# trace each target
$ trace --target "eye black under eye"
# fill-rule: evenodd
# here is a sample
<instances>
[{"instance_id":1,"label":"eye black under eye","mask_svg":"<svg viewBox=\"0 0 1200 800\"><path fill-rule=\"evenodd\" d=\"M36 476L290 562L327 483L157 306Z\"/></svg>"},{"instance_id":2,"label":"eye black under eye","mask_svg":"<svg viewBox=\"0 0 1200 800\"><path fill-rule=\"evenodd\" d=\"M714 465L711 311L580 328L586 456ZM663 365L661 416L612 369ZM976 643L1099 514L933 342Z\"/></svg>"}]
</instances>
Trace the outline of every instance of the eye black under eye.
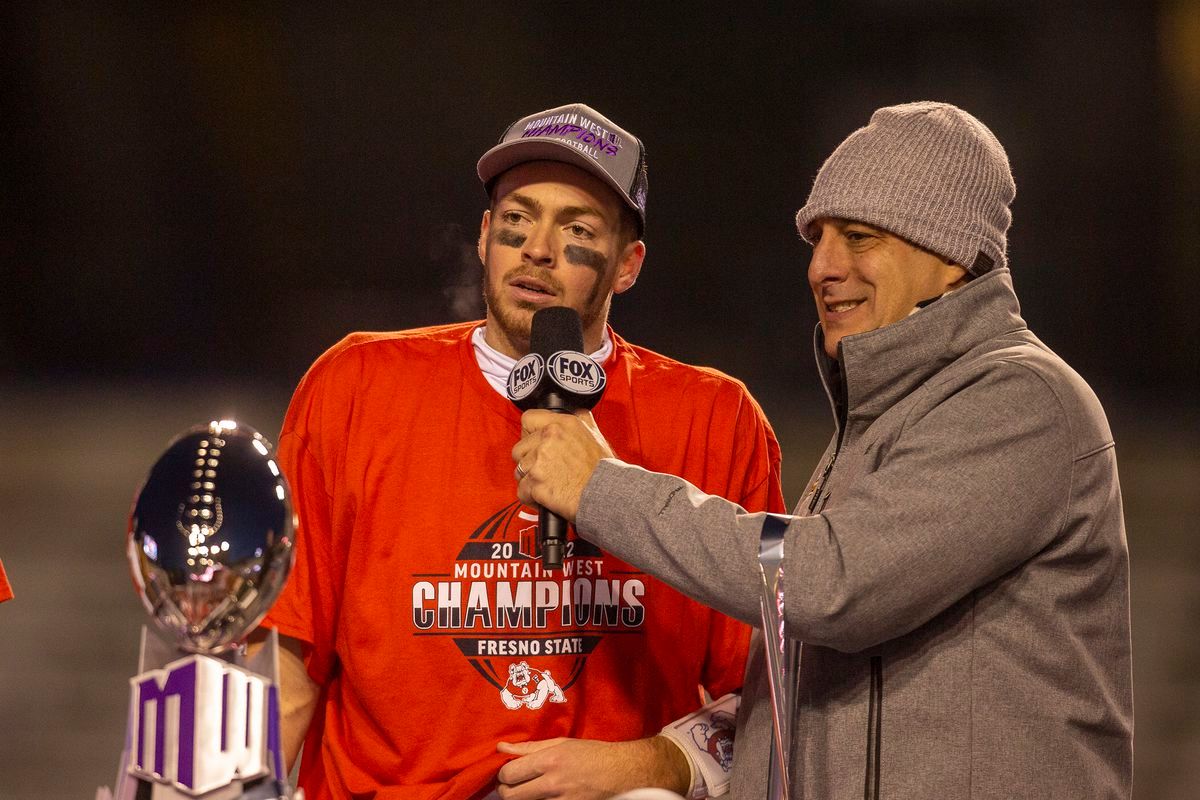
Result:
<instances>
[{"instance_id":1,"label":"eye black under eye","mask_svg":"<svg viewBox=\"0 0 1200 800\"><path fill-rule=\"evenodd\" d=\"M525 242L527 238L525 235L515 231L500 228L496 230L495 241L500 244L511 247L521 247Z\"/></svg>"}]
</instances>

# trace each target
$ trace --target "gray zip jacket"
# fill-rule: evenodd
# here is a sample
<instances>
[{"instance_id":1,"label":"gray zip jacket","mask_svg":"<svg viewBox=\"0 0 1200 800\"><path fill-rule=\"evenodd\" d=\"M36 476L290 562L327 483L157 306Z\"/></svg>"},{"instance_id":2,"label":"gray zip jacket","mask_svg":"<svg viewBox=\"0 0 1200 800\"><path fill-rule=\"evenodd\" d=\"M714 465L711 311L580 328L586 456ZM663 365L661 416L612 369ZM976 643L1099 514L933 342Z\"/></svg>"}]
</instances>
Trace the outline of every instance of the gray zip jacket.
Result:
<instances>
[{"instance_id":1,"label":"gray zip jacket","mask_svg":"<svg viewBox=\"0 0 1200 800\"><path fill-rule=\"evenodd\" d=\"M785 618L788 635L804 641L790 773L793 800L932 798L1129 798L1132 778L1132 708L1127 549L1112 436L1099 402L1083 380L1030 332L1021 317L1007 268L983 276L900 322L841 340L840 368L824 356L819 332L816 353L838 420L836 435L784 534ZM759 623L759 539L764 519L677 479L605 459L585 487L576 522L581 534L619 557L658 575L692 597L752 624ZM732 790L736 800L761 800L766 794L771 710L760 637L750 656L739 719Z\"/></svg>"}]
</instances>

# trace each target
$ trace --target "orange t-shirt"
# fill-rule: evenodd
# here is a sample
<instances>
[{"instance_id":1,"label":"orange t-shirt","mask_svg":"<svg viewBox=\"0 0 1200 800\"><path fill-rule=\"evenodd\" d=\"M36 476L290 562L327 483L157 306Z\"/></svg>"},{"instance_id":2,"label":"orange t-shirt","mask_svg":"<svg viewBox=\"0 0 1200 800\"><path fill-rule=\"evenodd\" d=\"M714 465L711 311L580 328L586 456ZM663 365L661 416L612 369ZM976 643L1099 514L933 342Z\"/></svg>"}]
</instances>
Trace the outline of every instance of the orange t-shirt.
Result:
<instances>
[{"instance_id":1,"label":"orange t-shirt","mask_svg":"<svg viewBox=\"0 0 1200 800\"><path fill-rule=\"evenodd\" d=\"M299 782L311 800L368 796L376 798L467 798L487 789L508 757L496 752L496 743L563 736L617 741L644 737L697 708L699 683L716 697L741 685L750 629L690 599L569 532L564 570L546 573L532 554L537 515L517 501L510 450L520 436L519 411L486 382L472 352L472 323L393 333L351 335L321 357L302 380L290 405L278 451L301 520L294 571L265 624L311 645L306 668L323 691L306 742ZM619 457L632 463L683 476L707 492L729 497L752 510L782 511L778 444L760 409L740 383L713 370L688 367L614 337L614 352L605 365L608 383L594 417Z\"/></svg>"},{"instance_id":2,"label":"orange t-shirt","mask_svg":"<svg viewBox=\"0 0 1200 800\"><path fill-rule=\"evenodd\" d=\"M14 595L5 573L2 561L0 561L0 602L4 602L13 598Z\"/></svg>"}]
</instances>

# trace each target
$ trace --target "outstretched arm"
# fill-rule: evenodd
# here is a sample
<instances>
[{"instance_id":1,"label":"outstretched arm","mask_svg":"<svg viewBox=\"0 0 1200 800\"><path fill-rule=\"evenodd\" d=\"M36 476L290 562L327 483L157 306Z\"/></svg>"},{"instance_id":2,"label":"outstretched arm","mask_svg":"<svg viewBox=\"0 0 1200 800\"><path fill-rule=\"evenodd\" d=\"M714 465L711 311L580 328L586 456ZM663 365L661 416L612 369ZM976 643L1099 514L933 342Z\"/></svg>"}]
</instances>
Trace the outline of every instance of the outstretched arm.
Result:
<instances>
[{"instance_id":1,"label":"outstretched arm","mask_svg":"<svg viewBox=\"0 0 1200 800\"><path fill-rule=\"evenodd\" d=\"M950 397L911 413L899 438L879 444L889 451L843 490L836 504L815 515L785 517L786 589L790 601L785 611L789 634L810 643L852 653L913 630L974 589L1000 577L1045 547L1066 526L1073 461L1090 453L1075 454L1072 429L1054 392L1023 364L1005 362ZM651 572L704 603L751 623L758 617L758 536L765 518L671 476L653 473L604 456L585 420L559 415L560 420L522 419L527 433L515 450L530 473L521 482L522 500L543 504L576 520L578 533L621 559ZM1043 408L1046 413L1022 414L1012 409ZM1003 413L1005 425L992 422Z\"/></svg>"}]
</instances>

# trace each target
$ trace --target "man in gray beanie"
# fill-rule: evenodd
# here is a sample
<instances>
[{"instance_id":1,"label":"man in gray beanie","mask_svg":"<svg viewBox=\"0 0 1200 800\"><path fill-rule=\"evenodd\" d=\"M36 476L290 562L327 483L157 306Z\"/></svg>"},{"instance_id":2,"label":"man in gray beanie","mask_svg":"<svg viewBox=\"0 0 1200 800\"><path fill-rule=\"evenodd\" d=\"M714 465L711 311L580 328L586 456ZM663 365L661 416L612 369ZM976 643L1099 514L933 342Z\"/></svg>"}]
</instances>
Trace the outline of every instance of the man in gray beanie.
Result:
<instances>
[{"instance_id":1,"label":"man in gray beanie","mask_svg":"<svg viewBox=\"0 0 1200 800\"><path fill-rule=\"evenodd\" d=\"M753 649L738 720L732 791L740 799L766 796L772 736L772 676L780 715L787 784L773 784L773 795L795 798L1128 798L1132 779L1132 712L1127 550L1112 437L1102 409L1086 382L1030 332L1021 316L1006 261L1006 239L1015 187L1002 146L981 122L953 105L925 102L883 108L838 147L821 169L796 225L813 250L808 276L819 315L814 351L836 420L834 437L793 516L751 514L680 480L616 460L590 418L527 412L514 456L521 468L520 495L573 518L580 535L730 615L757 622L766 583L763 617L782 616L767 637L772 649ZM801 653L792 671L769 667L780 653Z\"/></svg>"}]
</instances>

